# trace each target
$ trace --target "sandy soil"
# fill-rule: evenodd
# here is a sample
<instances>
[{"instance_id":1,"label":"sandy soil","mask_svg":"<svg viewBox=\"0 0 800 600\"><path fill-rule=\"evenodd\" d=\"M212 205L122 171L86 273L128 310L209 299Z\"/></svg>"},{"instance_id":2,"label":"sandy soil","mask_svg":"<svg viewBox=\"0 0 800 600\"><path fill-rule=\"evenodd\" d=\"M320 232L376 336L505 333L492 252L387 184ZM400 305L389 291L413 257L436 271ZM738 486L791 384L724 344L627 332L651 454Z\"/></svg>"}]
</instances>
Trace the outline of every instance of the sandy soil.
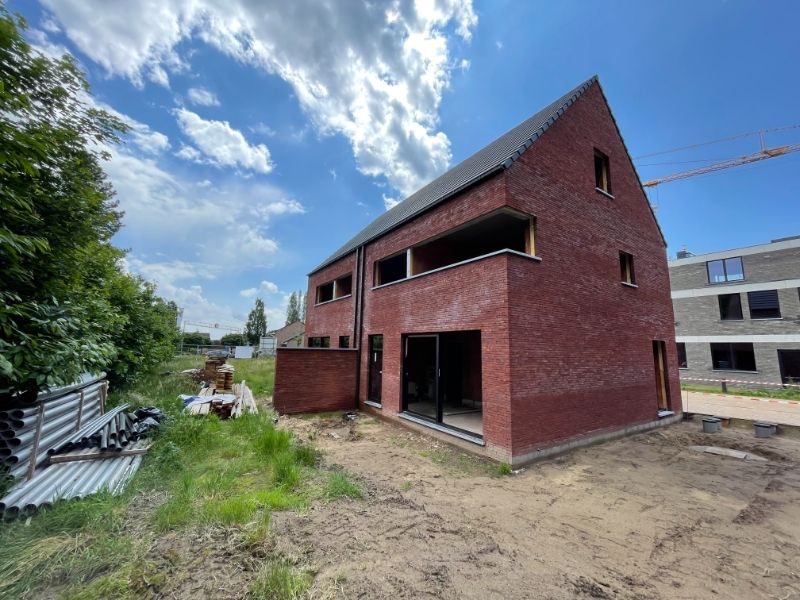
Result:
<instances>
[{"instance_id":1,"label":"sandy soil","mask_svg":"<svg viewBox=\"0 0 800 600\"><path fill-rule=\"evenodd\" d=\"M687 423L570 453L505 477L492 476L485 465L424 436L362 415L352 427L334 419L281 418L282 423L324 450L327 464L345 469L361 482L367 494L366 500L319 503L306 513L278 513L272 519L278 549L317 570L313 597L366 598L561 598L680 599L717 598L800 599L800 440L781 438L757 441L748 430L728 430L712 435L701 434L699 422ZM769 459L761 463L692 451L693 445L712 445L750 451Z\"/></svg>"}]
</instances>

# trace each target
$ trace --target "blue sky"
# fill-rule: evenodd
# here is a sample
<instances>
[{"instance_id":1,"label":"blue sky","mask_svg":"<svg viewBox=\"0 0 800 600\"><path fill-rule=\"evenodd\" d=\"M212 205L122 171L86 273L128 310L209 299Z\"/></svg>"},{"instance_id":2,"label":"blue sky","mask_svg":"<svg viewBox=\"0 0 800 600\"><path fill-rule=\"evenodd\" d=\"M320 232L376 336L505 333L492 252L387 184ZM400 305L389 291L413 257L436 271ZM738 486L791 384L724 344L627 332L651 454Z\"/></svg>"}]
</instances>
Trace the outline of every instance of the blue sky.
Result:
<instances>
[{"instance_id":1,"label":"blue sky","mask_svg":"<svg viewBox=\"0 0 800 600\"><path fill-rule=\"evenodd\" d=\"M800 6L794 1L544 2L447 0L411 2L266 2L259 0L172 0L111 3L98 0L42 0L9 4L29 21L28 38L46 54L72 53L85 68L97 104L117 112L131 124L132 132L105 166L126 216L115 243L129 249L128 268L156 282L162 295L179 302L188 320L240 326L257 295L266 301L270 326L282 326L289 291L306 288L306 273L391 205L593 74L598 74L633 157L758 130L800 124L797 34ZM758 243L800 233L800 155L796 154L661 186L650 192L672 256L683 244L696 253ZM756 151L758 138L749 138L636 160L643 180ZM800 128L767 135L769 144L800 143Z\"/></svg>"}]
</instances>

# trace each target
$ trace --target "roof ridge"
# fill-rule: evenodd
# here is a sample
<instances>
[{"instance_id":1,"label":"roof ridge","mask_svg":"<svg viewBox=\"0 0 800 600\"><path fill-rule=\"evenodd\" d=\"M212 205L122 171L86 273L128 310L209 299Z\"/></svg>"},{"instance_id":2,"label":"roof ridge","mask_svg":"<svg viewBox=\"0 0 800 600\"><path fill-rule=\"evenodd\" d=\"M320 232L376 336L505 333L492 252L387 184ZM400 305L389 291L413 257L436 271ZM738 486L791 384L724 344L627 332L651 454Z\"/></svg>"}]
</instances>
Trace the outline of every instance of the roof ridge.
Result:
<instances>
[{"instance_id":1,"label":"roof ridge","mask_svg":"<svg viewBox=\"0 0 800 600\"><path fill-rule=\"evenodd\" d=\"M385 234L495 172L509 167L547 131L552 124L590 87L599 81L598 75L593 76L460 162L426 184L389 210L381 214L309 273L310 275L352 252L357 248Z\"/></svg>"}]
</instances>

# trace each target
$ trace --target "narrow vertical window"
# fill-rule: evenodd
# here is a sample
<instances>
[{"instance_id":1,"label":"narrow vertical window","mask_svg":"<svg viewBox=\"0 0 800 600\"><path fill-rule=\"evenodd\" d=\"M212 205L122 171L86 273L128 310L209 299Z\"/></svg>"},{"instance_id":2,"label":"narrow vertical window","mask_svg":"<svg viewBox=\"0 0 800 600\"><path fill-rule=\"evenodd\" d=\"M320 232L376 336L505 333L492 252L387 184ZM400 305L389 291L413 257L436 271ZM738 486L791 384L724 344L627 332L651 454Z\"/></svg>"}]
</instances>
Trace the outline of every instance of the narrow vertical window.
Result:
<instances>
[{"instance_id":1,"label":"narrow vertical window","mask_svg":"<svg viewBox=\"0 0 800 600\"><path fill-rule=\"evenodd\" d=\"M677 343L677 350L678 364L679 368L688 368L688 363L686 349L686 343Z\"/></svg>"},{"instance_id":2,"label":"narrow vertical window","mask_svg":"<svg viewBox=\"0 0 800 600\"><path fill-rule=\"evenodd\" d=\"M598 150L595 149L594 154L595 177L596 183L596 188L608 194L611 194L610 175L609 161L608 156Z\"/></svg>"},{"instance_id":3,"label":"narrow vertical window","mask_svg":"<svg viewBox=\"0 0 800 600\"><path fill-rule=\"evenodd\" d=\"M636 285L633 256L628 253L620 251L619 255L620 261L620 270L622 283L630 285Z\"/></svg>"}]
</instances>

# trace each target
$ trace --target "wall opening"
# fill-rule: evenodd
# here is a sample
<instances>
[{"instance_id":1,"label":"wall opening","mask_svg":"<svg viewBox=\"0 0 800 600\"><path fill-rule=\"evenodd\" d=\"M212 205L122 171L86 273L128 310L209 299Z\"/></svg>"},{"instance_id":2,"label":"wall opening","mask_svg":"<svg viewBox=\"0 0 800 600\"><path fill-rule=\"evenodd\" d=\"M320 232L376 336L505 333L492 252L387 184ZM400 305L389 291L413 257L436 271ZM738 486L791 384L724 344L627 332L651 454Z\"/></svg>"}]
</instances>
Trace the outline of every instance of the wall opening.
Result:
<instances>
[{"instance_id":1,"label":"wall opening","mask_svg":"<svg viewBox=\"0 0 800 600\"><path fill-rule=\"evenodd\" d=\"M480 331L466 331L428 334L410 334L404 337L403 374L403 409L410 414L479 437L483 436L482 411L482 376Z\"/></svg>"},{"instance_id":2,"label":"wall opening","mask_svg":"<svg viewBox=\"0 0 800 600\"><path fill-rule=\"evenodd\" d=\"M318 304L332 300L333 300L334 296L334 284L332 281L321 285L317 286L316 304Z\"/></svg>"},{"instance_id":3,"label":"wall opening","mask_svg":"<svg viewBox=\"0 0 800 600\"><path fill-rule=\"evenodd\" d=\"M352 274L349 274L338 279L334 283L334 299L343 297L348 296L352 294Z\"/></svg>"},{"instance_id":4,"label":"wall opening","mask_svg":"<svg viewBox=\"0 0 800 600\"><path fill-rule=\"evenodd\" d=\"M376 262L375 273L375 285L381 285L404 279L408 277L407 266L408 260L407 251L402 253Z\"/></svg>"},{"instance_id":5,"label":"wall opening","mask_svg":"<svg viewBox=\"0 0 800 600\"><path fill-rule=\"evenodd\" d=\"M411 249L411 275L416 275L501 250L508 249L533 255L535 251L535 220L521 213L503 211L494 213L422 244L415 246Z\"/></svg>"}]
</instances>

